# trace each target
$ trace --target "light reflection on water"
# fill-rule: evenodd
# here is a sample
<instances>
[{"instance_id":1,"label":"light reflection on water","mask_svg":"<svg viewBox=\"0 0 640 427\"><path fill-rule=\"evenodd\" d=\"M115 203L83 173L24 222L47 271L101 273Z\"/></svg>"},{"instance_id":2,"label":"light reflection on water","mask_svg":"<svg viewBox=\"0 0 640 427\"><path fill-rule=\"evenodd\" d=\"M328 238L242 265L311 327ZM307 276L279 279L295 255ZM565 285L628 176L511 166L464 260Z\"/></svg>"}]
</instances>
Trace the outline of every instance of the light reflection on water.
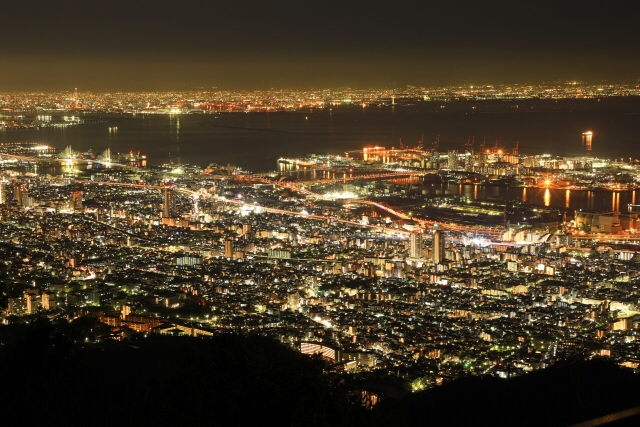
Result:
<instances>
[{"instance_id":1,"label":"light reflection on water","mask_svg":"<svg viewBox=\"0 0 640 427\"><path fill-rule=\"evenodd\" d=\"M517 200L536 205L553 206L569 211L580 210L627 211L629 205L635 205L636 197L636 190L616 191L595 190L538 188L534 187L511 187L490 185L441 183L437 182L423 182L420 177L404 178L384 181L394 183L398 185L411 185L424 195L437 197L448 196L463 196L475 200L487 199L492 201ZM310 170L298 170L290 173L301 180L312 179L314 172ZM317 171L318 179L322 174L322 178L342 178L345 174L337 173L327 173Z\"/></svg>"},{"instance_id":2,"label":"light reflection on water","mask_svg":"<svg viewBox=\"0 0 640 427\"><path fill-rule=\"evenodd\" d=\"M546 206L550 206L550 202L551 198L550 194L550 190L547 188L545 191L543 201L544 199L544 205Z\"/></svg>"},{"instance_id":3,"label":"light reflection on water","mask_svg":"<svg viewBox=\"0 0 640 427\"><path fill-rule=\"evenodd\" d=\"M629 205L635 205L636 197L636 190L617 191L569 189L557 189L528 187L513 187L471 184L454 184L434 182L423 182L420 177L404 178L384 181L402 185L412 185L425 195L438 197L447 196L463 196L475 200L487 199L492 201L517 200L536 205L552 206L564 209L568 211L578 210L627 211ZM314 170L307 169L289 172L289 174L302 180L314 178ZM339 173L330 173L317 171L317 178L342 178L345 174Z\"/></svg>"},{"instance_id":4,"label":"light reflection on water","mask_svg":"<svg viewBox=\"0 0 640 427\"><path fill-rule=\"evenodd\" d=\"M517 200L536 205L552 206L571 211L576 210L626 211L629 205L635 205L636 195L636 190L615 191L597 190L535 188L477 185L473 184L451 185L444 183L440 184L421 186L428 196L463 196L475 200L487 199L492 201Z\"/></svg>"}]
</instances>

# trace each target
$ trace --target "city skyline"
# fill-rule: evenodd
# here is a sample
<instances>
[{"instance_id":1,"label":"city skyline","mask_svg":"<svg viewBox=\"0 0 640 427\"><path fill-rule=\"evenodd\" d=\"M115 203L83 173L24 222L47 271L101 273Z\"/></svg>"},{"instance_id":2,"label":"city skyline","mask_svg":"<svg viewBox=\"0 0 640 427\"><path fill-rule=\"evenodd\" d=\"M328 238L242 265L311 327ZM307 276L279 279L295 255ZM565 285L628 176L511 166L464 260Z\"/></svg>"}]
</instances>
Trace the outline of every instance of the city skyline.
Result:
<instances>
[{"instance_id":1,"label":"city skyline","mask_svg":"<svg viewBox=\"0 0 640 427\"><path fill-rule=\"evenodd\" d=\"M0 35L0 259L0 378L4 413L29 424L44 418L146 424L248 424L383 426L408 425L593 425L640 416L640 262L640 56L636 33L640 3L594 0L387 2L374 0L278 1L63 0L43 3L19 2L7 8Z\"/></svg>"}]
</instances>

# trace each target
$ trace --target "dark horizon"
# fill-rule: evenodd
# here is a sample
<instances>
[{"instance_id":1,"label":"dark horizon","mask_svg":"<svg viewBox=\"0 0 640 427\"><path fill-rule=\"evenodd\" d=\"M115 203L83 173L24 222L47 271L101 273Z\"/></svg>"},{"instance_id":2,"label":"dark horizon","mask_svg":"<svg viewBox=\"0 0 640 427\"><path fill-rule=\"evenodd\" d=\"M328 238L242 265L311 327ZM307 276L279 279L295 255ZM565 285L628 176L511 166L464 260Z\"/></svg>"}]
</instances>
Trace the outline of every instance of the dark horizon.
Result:
<instances>
[{"instance_id":1,"label":"dark horizon","mask_svg":"<svg viewBox=\"0 0 640 427\"><path fill-rule=\"evenodd\" d=\"M275 3L192 1L178 4L164 0L131 2L118 0L98 5L72 0L56 4L19 3L12 6L11 14L0 30L5 45L1 57L4 66L0 72L0 90L51 90L132 91L213 88L254 90L286 87L395 86L413 85L490 84L575 80L635 80L640 78L640 54L635 44L633 21L638 14L638 5L595 1L537 2L533 4L514 4L497 0L468 5L462 2L430 3L337 2L329 1L318 4L282 0Z\"/></svg>"}]
</instances>

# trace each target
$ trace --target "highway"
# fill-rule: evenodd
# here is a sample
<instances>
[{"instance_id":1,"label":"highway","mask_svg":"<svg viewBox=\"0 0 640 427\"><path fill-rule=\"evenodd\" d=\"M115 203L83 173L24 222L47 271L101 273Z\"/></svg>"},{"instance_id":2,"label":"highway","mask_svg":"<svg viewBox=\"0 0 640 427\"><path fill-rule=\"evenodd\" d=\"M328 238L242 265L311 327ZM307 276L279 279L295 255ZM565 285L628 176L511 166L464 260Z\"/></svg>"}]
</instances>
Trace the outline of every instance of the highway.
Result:
<instances>
[{"instance_id":1,"label":"highway","mask_svg":"<svg viewBox=\"0 0 640 427\"><path fill-rule=\"evenodd\" d=\"M369 205L385 211L393 215L398 218L405 220L411 220L417 222L423 228L433 228L437 227L442 229L460 232L472 233L482 235L493 238L499 237L506 230L499 228L487 228L461 225L452 223L447 223L416 218L408 214L397 208L393 208L384 203L375 202L362 199L348 199L349 203ZM274 183L278 186L300 192L302 194L315 196L319 198L324 196L313 192L294 183L283 182L281 183Z\"/></svg>"},{"instance_id":2,"label":"highway","mask_svg":"<svg viewBox=\"0 0 640 427\"><path fill-rule=\"evenodd\" d=\"M385 211L401 219L408 220L412 220L419 224L423 228L439 228L452 231L472 233L485 236L494 239L500 236L503 232L503 230L460 225L414 218L405 213L400 210L392 208L387 205L375 202L359 199L348 199L349 203L370 205ZM347 220L334 217L328 217L320 215L309 214L304 212L287 210L283 209L259 206L260 209L266 212L282 214L314 219L321 221L329 220L359 227L365 227L378 230L387 233L391 233L407 235L412 232L404 229L392 229L383 226L364 224L360 222ZM75 182L103 185L163 190L166 186L112 182L99 182L84 180L78 180ZM175 188L176 191L186 194L193 198L204 198L215 199L212 195L199 193L195 191L179 188ZM216 199L227 203L256 208L258 205L249 204L242 200L230 199ZM298 191L297 186L285 182L281 183L276 183L269 181L282 188L288 188ZM319 197L323 197L306 189L306 193Z\"/></svg>"},{"instance_id":3,"label":"highway","mask_svg":"<svg viewBox=\"0 0 640 427\"><path fill-rule=\"evenodd\" d=\"M505 231L502 229L484 228L415 218L400 210L381 203L360 199L348 199L349 203L369 205L385 211L398 218L405 220L412 220L418 223L423 228L439 228L450 231L471 233L488 237L492 240L497 239ZM588 234L578 235L574 234L574 239L587 240L606 243L625 242L640 242L640 235L598 234ZM249 180L272 184L284 189L289 189L303 194L322 198L323 196L291 182L278 182L260 178L253 178ZM328 217L299 212L261 206L261 209L267 212L306 217L319 220L326 221ZM330 220L347 224L401 234L410 234L408 230L398 229L390 229L386 227L371 225L364 225L358 222L335 218ZM135 184L111 182L97 182L85 180L77 180L77 182L119 186L127 186L139 188L156 189L163 190L165 186L158 186L143 184ZM185 189L176 188L176 190L199 198L205 195ZM242 201L228 199L226 202L241 205L246 203ZM205 197L212 198L211 194Z\"/></svg>"},{"instance_id":4,"label":"highway","mask_svg":"<svg viewBox=\"0 0 640 427\"><path fill-rule=\"evenodd\" d=\"M245 206L252 208L258 208L263 211L271 213L275 213L313 219L321 221L325 221L329 220L333 222L338 222L361 227L365 227L378 230L389 233L409 235L410 232L403 229L392 229L381 226L364 224L357 222L334 217L330 217L319 215L309 214L304 212L287 210L276 208L266 207L247 203L241 200L231 199L220 199L208 194L206 195L195 191L179 188L174 188L174 190L188 195L193 198L207 198L222 202L236 205L240 207ZM86 180L77 180L75 182L99 185L116 186L137 188L162 190L168 187L163 186L114 182L98 182Z\"/></svg>"},{"instance_id":5,"label":"highway","mask_svg":"<svg viewBox=\"0 0 640 427\"><path fill-rule=\"evenodd\" d=\"M613 243L640 242L640 234L636 235L612 234L590 234L578 235L574 234L572 239L579 240L586 240L598 242L609 243Z\"/></svg>"},{"instance_id":6,"label":"highway","mask_svg":"<svg viewBox=\"0 0 640 427\"><path fill-rule=\"evenodd\" d=\"M144 237L134 234L125 230L120 229L114 226L92 218L86 215L83 215L83 219L92 222L105 226L122 234L124 234L133 238L148 242L159 244L165 244L168 242L164 242Z\"/></svg>"},{"instance_id":7,"label":"highway","mask_svg":"<svg viewBox=\"0 0 640 427\"><path fill-rule=\"evenodd\" d=\"M414 218L400 210L381 203L360 199L348 199L348 203L361 204L372 206L387 212L400 219L416 221L423 228L432 228L436 227L457 232L464 232L489 237L493 240L498 238L505 230L499 229L483 228ZM386 227L373 225L365 225L359 222L332 217L309 214L301 212L260 206L263 211L288 215L304 217L323 221L329 220L356 226L379 230L384 232L408 235L410 231L402 229L391 229ZM640 242L640 235L598 234L574 235L574 239L587 240L606 243L625 242ZM76 182L116 186L127 186L131 187L162 190L167 187L142 184L135 184L112 182L97 182L85 180L77 180ZM282 188L286 188L316 196L320 199L321 195L285 182L277 183L268 181ZM197 198L205 197L203 194L189 190L177 188L175 190ZM257 207L240 200L226 199L223 201L240 206L244 205ZM213 199L212 195L206 195L206 197Z\"/></svg>"}]
</instances>

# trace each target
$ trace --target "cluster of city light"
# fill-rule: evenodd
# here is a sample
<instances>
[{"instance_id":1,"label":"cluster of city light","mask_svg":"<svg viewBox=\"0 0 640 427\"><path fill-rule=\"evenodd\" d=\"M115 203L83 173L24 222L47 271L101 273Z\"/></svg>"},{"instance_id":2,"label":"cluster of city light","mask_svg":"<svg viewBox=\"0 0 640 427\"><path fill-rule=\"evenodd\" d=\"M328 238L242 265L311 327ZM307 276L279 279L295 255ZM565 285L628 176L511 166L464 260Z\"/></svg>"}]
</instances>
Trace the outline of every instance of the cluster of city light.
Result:
<instances>
[{"instance_id":1,"label":"cluster of city light","mask_svg":"<svg viewBox=\"0 0 640 427\"><path fill-rule=\"evenodd\" d=\"M28 180L33 200L27 208L11 202L3 212L34 229L55 230L45 235L5 227L1 238L27 240L38 253L42 250L40 238L62 241L71 248L86 244L89 259L98 259L119 244L124 252L112 260L115 270L130 274L153 270L176 278L185 273L200 278L208 268L207 278L190 280L199 299L219 309L221 319L263 316L267 325L273 310L296 310L296 316L282 316L278 330L306 328L310 320L327 329L327 352L344 348L354 348L380 361L357 369L403 365L423 357L442 359L442 371L452 378L457 376L456 360L466 372L489 365L479 360L488 354L493 359L484 374L496 374L501 365L536 355L525 353L532 327L544 332L548 313L562 315L567 308L558 303L537 311L533 305L542 279L554 277L592 299L592 287L573 285L571 264L581 265L566 254L582 248L570 245L568 233L554 233L555 244L538 230L522 228L522 241L519 234L504 239L479 237L496 235L475 225L477 214L502 215L502 205L488 200L468 206L470 200L461 200L457 207L453 198L416 203L421 191L397 183L386 163L364 165L346 155L344 163L331 156L336 172L345 176L329 183L279 181L276 177L202 174L185 165L184 174L167 180L128 181L129 174L112 174L113 181L101 183L73 181L84 190L87 199L113 198L117 211L104 207L79 208L68 201L68 179ZM155 211L168 182L181 199L181 211L171 215ZM57 230L56 220L76 225L89 215L108 227L97 237L93 221L80 233L64 237L66 229ZM570 292L557 291L556 301L566 301L582 314L561 333L574 333L589 309ZM475 214L461 220L421 216L427 206ZM97 284L108 273L79 266L61 270ZM598 275L599 268L622 260L584 256L584 274ZM427 355L431 348L415 349L429 340L426 335L447 337L442 356ZM545 183L545 204L549 204L550 185L562 178L561 171L539 173L535 186ZM455 328L473 328L492 323L499 332L487 329L483 338L474 333L456 342ZM352 277L365 277L376 289L362 305L364 293L347 283ZM254 298L240 310L224 301L228 294L243 296L248 283ZM344 284L334 298L326 298L322 285L332 276ZM363 310L367 317L383 318L371 331L353 326ZM300 294L305 302L272 292L272 283ZM423 372L425 380L412 383L414 392L433 386L435 377ZM359 179L377 181L376 185L358 183L343 185L354 170ZM408 296L390 290L406 288L407 283L425 292ZM442 230L442 258L438 244L428 236L433 229ZM402 177L424 172L416 166L399 164L414 173L402 173ZM396 324L399 332L389 335L380 325ZM566 320L552 319L549 330L556 331ZM50 204L53 215L34 215ZM163 176L176 171L173 165L163 165ZM224 266L233 275L221 278L219 266ZM184 300L191 296L181 291L168 291ZM533 279L524 284L531 291L521 291L524 276ZM198 257L198 266L186 264L191 257ZM56 250L53 254L63 262L67 259ZM632 363L624 355L617 355L619 361ZM399 303L416 309L398 310ZM351 205L366 205L365 209L350 209ZM324 350L314 346L307 355ZM327 204L324 200L353 200ZM140 305L138 315L151 307ZM394 157L405 155L401 150L394 150ZM516 326L521 328L519 336L511 332ZM139 193L129 192L135 187L144 189ZM238 328L251 331L249 323ZM517 360L510 353L521 350ZM123 190L103 191L106 186ZM438 155L428 152L424 160ZM393 207L381 200L393 200ZM295 162L305 166L315 162ZM627 296L637 297L634 289ZM279 196L285 188L287 197Z\"/></svg>"},{"instance_id":2,"label":"cluster of city light","mask_svg":"<svg viewBox=\"0 0 640 427\"><path fill-rule=\"evenodd\" d=\"M25 92L0 94L0 107L14 111L36 110L42 113L50 111L99 111L136 114L168 114L172 115L198 113L232 111L288 111L313 108L323 109L344 105L358 105L365 107L372 105L399 106L410 102L445 102L453 100L478 100L554 99L573 98L598 98L616 96L640 96L640 88L634 82L614 84L567 82L563 83L532 85L479 85L420 86L353 88L315 88L302 90L278 89L247 91L226 91L136 92L95 93L74 91L52 92ZM39 115L40 124L51 120L50 116Z\"/></svg>"},{"instance_id":3,"label":"cluster of city light","mask_svg":"<svg viewBox=\"0 0 640 427\"><path fill-rule=\"evenodd\" d=\"M323 196L323 198L330 200L345 199L355 199L359 197L354 193L352 192L343 191L345 192L334 192L328 193Z\"/></svg>"}]
</instances>

